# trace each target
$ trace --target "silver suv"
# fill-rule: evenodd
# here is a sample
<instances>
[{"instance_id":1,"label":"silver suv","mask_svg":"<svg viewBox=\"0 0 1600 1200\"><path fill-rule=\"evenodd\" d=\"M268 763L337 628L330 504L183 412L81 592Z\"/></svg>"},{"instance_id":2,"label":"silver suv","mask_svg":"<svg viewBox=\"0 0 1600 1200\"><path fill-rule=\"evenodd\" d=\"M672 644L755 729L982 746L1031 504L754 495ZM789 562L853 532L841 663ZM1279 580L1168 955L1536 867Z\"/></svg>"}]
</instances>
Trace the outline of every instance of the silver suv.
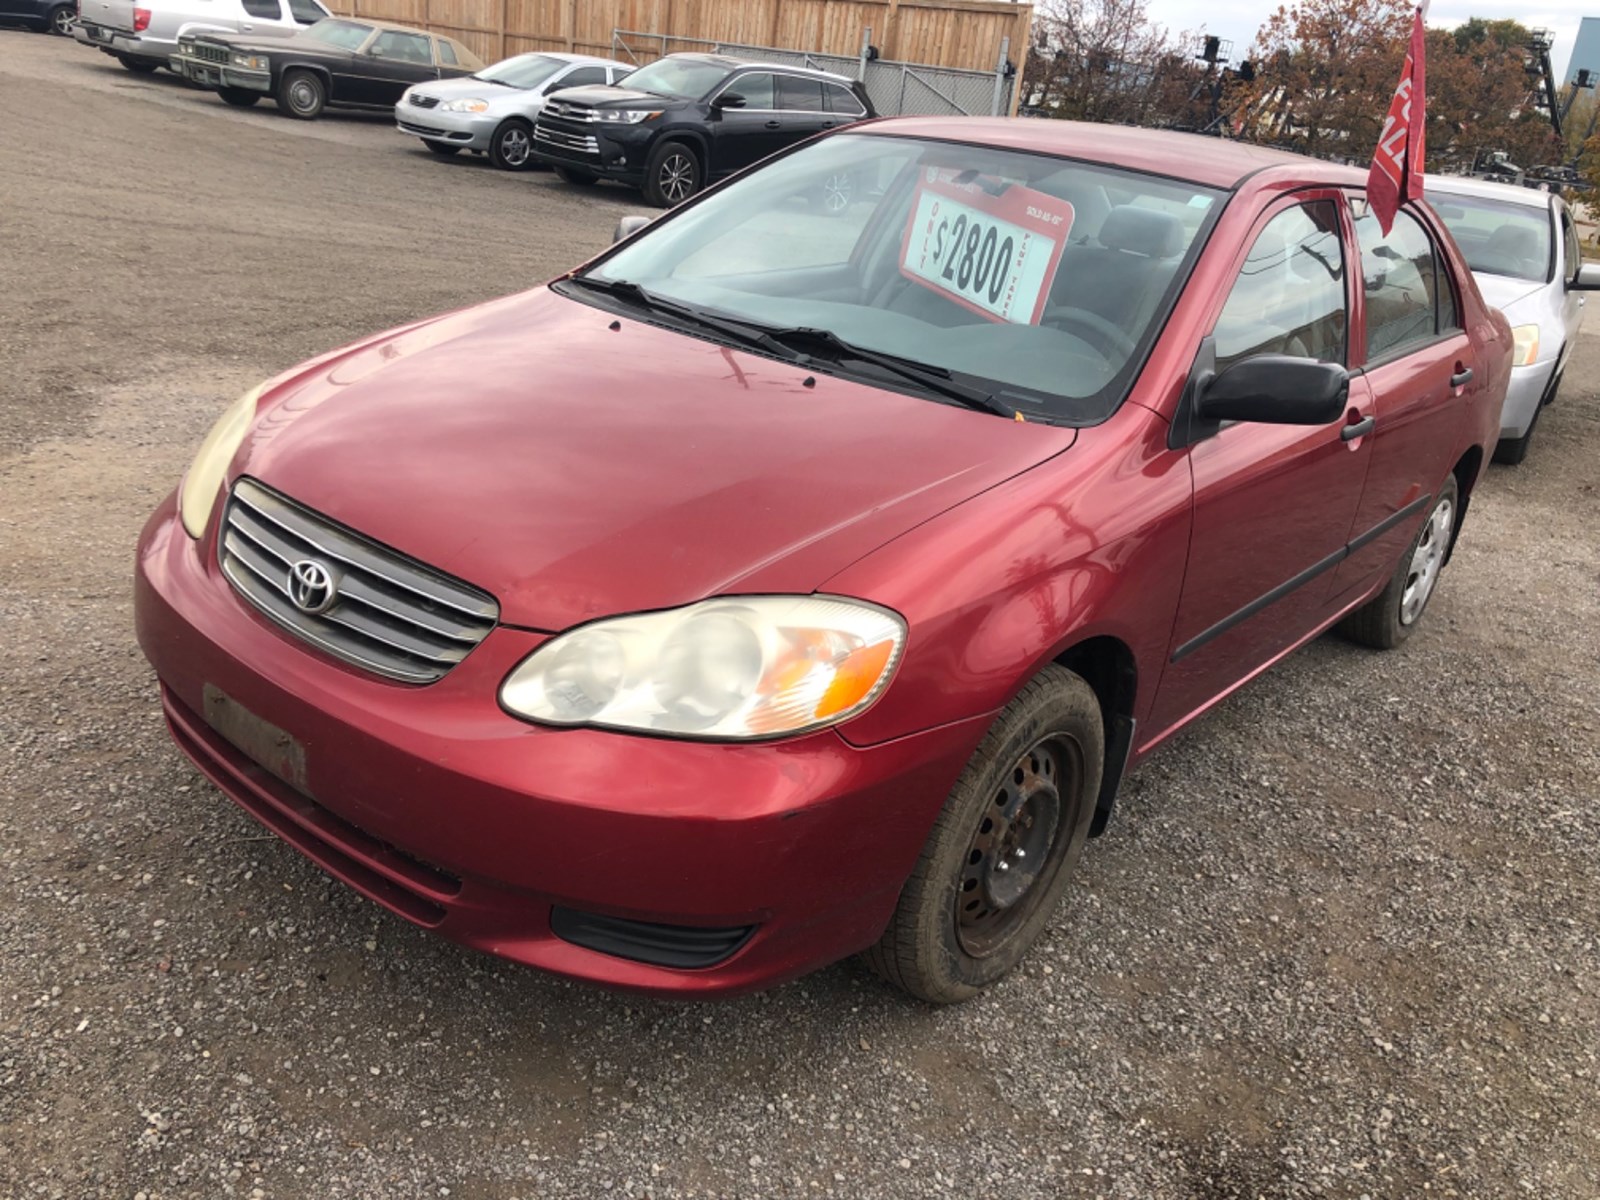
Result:
<instances>
[{"instance_id":1,"label":"silver suv","mask_svg":"<svg viewBox=\"0 0 1600 1200\"><path fill-rule=\"evenodd\" d=\"M117 58L123 66L137 73L151 73L177 54L180 36L200 32L240 32L263 36L287 36L332 14L319 0L81 0L79 18L73 32L76 40Z\"/></svg>"}]
</instances>

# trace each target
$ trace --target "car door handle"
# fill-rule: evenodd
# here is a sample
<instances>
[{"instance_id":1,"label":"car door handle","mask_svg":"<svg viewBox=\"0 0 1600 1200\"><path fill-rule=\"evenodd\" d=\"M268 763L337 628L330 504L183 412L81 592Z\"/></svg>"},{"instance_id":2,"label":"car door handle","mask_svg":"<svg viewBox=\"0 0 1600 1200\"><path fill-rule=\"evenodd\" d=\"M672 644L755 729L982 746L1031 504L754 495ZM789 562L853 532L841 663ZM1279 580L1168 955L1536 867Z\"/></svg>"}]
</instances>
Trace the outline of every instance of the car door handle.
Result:
<instances>
[{"instance_id":1,"label":"car door handle","mask_svg":"<svg viewBox=\"0 0 1600 1200\"><path fill-rule=\"evenodd\" d=\"M1460 369L1450 377L1450 386L1453 388L1462 387L1473 379L1474 373L1472 367L1460 367Z\"/></svg>"},{"instance_id":2,"label":"car door handle","mask_svg":"<svg viewBox=\"0 0 1600 1200\"><path fill-rule=\"evenodd\" d=\"M781 122L776 119L765 122L764 128L771 130L775 130L781 128Z\"/></svg>"},{"instance_id":3,"label":"car door handle","mask_svg":"<svg viewBox=\"0 0 1600 1200\"><path fill-rule=\"evenodd\" d=\"M245 24L241 24L240 28L242 32L243 31L248 32L253 31L253 25L247 23Z\"/></svg>"},{"instance_id":4,"label":"car door handle","mask_svg":"<svg viewBox=\"0 0 1600 1200\"><path fill-rule=\"evenodd\" d=\"M1375 426L1375 417L1370 415L1362 419L1347 424L1341 429L1341 440L1350 441L1362 436L1371 431Z\"/></svg>"}]
</instances>

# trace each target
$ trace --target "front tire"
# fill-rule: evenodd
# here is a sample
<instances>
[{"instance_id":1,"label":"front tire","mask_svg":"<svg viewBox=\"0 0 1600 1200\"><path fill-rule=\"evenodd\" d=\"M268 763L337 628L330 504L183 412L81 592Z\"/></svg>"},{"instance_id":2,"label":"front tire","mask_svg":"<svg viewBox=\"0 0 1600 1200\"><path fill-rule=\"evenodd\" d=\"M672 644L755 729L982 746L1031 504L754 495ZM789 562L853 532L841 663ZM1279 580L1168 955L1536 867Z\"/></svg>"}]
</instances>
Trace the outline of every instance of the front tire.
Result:
<instances>
[{"instance_id":1,"label":"front tire","mask_svg":"<svg viewBox=\"0 0 1600 1200\"><path fill-rule=\"evenodd\" d=\"M693 150L682 142L668 141L657 146L650 154L645 174L644 193L646 200L656 207L669 208L684 202L700 190L703 182L700 163Z\"/></svg>"},{"instance_id":2,"label":"front tire","mask_svg":"<svg viewBox=\"0 0 1600 1200\"><path fill-rule=\"evenodd\" d=\"M1453 538L1459 509L1459 491L1453 474L1440 489L1427 518L1402 555L1394 573L1383 592L1339 622L1338 632L1356 643L1379 649L1392 649L1406 641L1417 626L1435 589Z\"/></svg>"},{"instance_id":3,"label":"front tire","mask_svg":"<svg viewBox=\"0 0 1600 1200\"><path fill-rule=\"evenodd\" d=\"M870 967L886 980L923 1001L942 1004L967 1000L1008 973L1047 927L1072 874L1094 815L1105 755L1103 717L1095 693L1080 676L1053 664L1029 682L993 723L947 799L880 942L863 956Z\"/></svg>"},{"instance_id":4,"label":"front tire","mask_svg":"<svg viewBox=\"0 0 1600 1200\"><path fill-rule=\"evenodd\" d=\"M255 105L261 98L261 93L245 89L226 87L219 87L216 92L224 102L234 107L247 108Z\"/></svg>"},{"instance_id":5,"label":"front tire","mask_svg":"<svg viewBox=\"0 0 1600 1200\"><path fill-rule=\"evenodd\" d=\"M598 177L592 173L578 168L556 166L552 169L559 179L566 183L579 186L592 186L598 182Z\"/></svg>"},{"instance_id":6,"label":"front tire","mask_svg":"<svg viewBox=\"0 0 1600 1200\"><path fill-rule=\"evenodd\" d=\"M495 129L490 142L490 160L496 168L509 171L524 171L529 165L532 143L531 128L526 121L516 118L508 118Z\"/></svg>"},{"instance_id":7,"label":"front tire","mask_svg":"<svg viewBox=\"0 0 1600 1200\"><path fill-rule=\"evenodd\" d=\"M50 33L60 36L72 36L72 27L76 19L76 11L74 5L62 4L53 7L48 11L46 29Z\"/></svg>"},{"instance_id":8,"label":"front tire","mask_svg":"<svg viewBox=\"0 0 1600 1200\"><path fill-rule=\"evenodd\" d=\"M314 120L320 115L326 105L327 89L321 78L312 72L305 70L294 70L286 73L281 81L277 94L278 107L292 117L304 120Z\"/></svg>"}]
</instances>

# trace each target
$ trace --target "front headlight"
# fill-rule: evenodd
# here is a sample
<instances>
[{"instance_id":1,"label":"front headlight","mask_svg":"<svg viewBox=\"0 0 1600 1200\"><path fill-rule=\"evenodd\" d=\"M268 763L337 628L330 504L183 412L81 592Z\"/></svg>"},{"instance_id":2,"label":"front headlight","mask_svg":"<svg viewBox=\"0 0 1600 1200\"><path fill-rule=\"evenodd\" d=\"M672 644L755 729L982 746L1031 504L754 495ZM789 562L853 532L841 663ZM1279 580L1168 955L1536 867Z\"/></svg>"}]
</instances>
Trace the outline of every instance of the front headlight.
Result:
<instances>
[{"instance_id":1,"label":"front headlight","mask_svg":"<svg viewBox=\"0 0 1600 1200\"><path fill-rule=\"evenodd\" d=\"M760 596L714 599L675 610L599 621L559 636L541 646L509 675L499 691L502 704L512 713L536 722L567 726L583 725L704 739L757 739L797 733L841 722L866 708L886 687L903 653L907 628L898 614L860 601L821 596Z\"/></svg>"},{"instance_id":2,"label":"front headlight","mask_svg":"<svg viewBox=\"0 0 1600 1200\"><path fill-rule=\"evenodd\" d=\"M660 110L637 110L597 109L599 120L603 123L615 123L636 124L660 115Z\"/></svg>"},{"instance_id":3,"label":"front headlight","mask_svg":"<svg viewBox=\"0 0 1600 1200\"><path fill-rule=\"evenodd\" d=\"M1513 365L1519 367L1530 365L1536 360L1539 347L1539 326L1535 324L1528 324L1512 328L1514 348Z\"/></svg>"},{"instance_id":4,"label":"front headlight","mask_svg":"<svg viewBox=\"0 0 1600 1200\"><path fill-rule=\"evenodd\" d=\"M232 53L231 60L233 65L241 68L258 71L269 71L269 60L263 56L240 53Z\"/></svg>"},{"instance_id":5,"label":"front headlight","mask_svg":"<svg viewBox=\"0 0 1600 1200\"><path fill-rule=\"evenodd\" d=\"M203 441L180 486L179 506L182 523L191 537L198 539L203 535L228 466L243 440L255 416L257 402L263 385L259 385L245 393L222 414Z\"/></svg>"},{"instance_id":6,"label":"front headlight","mask_svg":"<svg viewBox=\"0 0 1600 1200\"><path fill-rule=\"evenodd\" d=\"M481 113L487 110L489 106L486 100L479 98L464 98L444 101L439 107L441 111Z\"/></svg>"}]
</instances>

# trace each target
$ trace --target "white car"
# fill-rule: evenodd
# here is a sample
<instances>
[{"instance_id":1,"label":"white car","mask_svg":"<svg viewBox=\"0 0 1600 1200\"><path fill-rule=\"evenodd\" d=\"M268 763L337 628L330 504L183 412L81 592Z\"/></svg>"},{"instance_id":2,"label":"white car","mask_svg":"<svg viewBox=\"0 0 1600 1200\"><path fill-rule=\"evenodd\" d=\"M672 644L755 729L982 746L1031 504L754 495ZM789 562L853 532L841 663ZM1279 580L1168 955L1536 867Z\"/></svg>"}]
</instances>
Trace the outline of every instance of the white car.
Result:
<instances>
[{"instance_id":1,"label":"white car","mask_svg":"<svg viewBox=\"0 0 1600 1200\"><path fill-rule=\"evenodd\" d=\"M256 36L288 36L331 15L320 0L81 0L78 20L72 31L75 40L117 58L125 68L144 75L166 65L177 55L182 35L211 32L244 33Z\"/></svg>"},{"instance_id":2,"label":"white car","mask_svg":"<svg viewBox=\"0 0 1600 1200\"><path fill-rule=\"evenodd\" d=\"M1512 327L1514 342L1513 371L1503 408L1501 434L1494 461L1515 465L1525 458L1541 409L1555 398L1582 321L1586 292L1576 286L1580 271L1592 275L1599 267L1582 265L1579 237L1570 211L1559 195L1512 184L1479 179L1426 175L1424 197L1444 221L1464 255L1485 300L1503 312Z\"/></svg>"},{"instance_id":3,"label":"white car","mask_svg":"<svg viewBox=\"0 0 1600 1200\"><path fill-rule=\"evenodd\" d=\"M533 125L549 94L566 88L616 82L634 69L630 65L598 57L556 53L527 53L504 60L469 77L422 84L410 88L395 106L396 126L401 132L419 137L429 149L445 157L464 150L488 154L495 166L510 171L529 167Z\"/></svg>"}]
</instances>

